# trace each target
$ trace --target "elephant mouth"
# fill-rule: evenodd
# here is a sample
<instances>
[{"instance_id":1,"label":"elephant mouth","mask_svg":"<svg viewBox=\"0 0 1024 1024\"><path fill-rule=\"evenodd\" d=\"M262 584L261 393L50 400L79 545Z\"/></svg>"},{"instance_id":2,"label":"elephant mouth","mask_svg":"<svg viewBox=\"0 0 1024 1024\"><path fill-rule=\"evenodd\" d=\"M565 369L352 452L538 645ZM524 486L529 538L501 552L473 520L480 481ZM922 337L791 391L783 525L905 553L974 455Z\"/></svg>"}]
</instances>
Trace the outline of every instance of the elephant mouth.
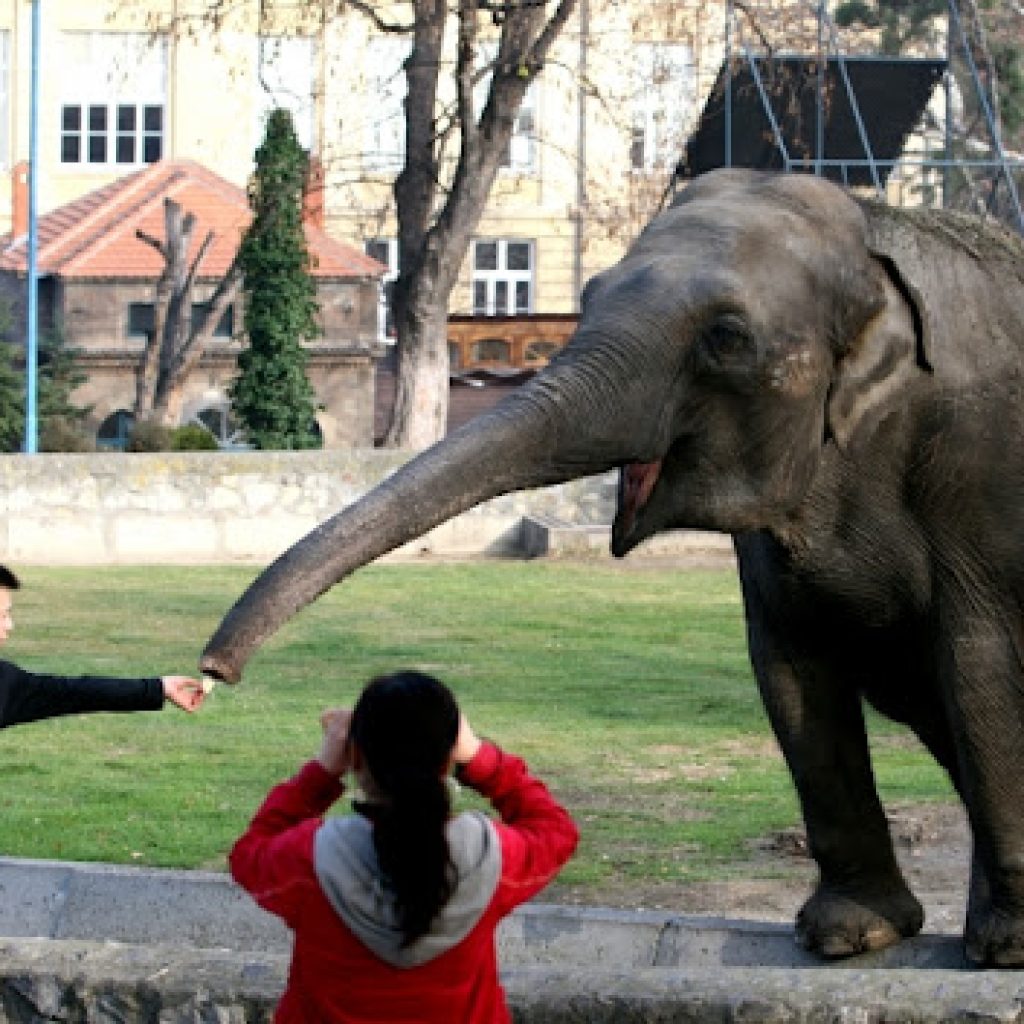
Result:
<instances>
[{"instance_id":1,"label":"elephant mouth","mask_svg":"<svg viewBox=\"0 0 1024 1024\"><path fill-rule=\"evenodd\" d=\"M618 532L621 537L628 537L633 530L637 515L647 503L660 475L663 460L659 459L654 461L642 463L631 463L621 467L620 474Z\"/></svg>"}]
</instances>

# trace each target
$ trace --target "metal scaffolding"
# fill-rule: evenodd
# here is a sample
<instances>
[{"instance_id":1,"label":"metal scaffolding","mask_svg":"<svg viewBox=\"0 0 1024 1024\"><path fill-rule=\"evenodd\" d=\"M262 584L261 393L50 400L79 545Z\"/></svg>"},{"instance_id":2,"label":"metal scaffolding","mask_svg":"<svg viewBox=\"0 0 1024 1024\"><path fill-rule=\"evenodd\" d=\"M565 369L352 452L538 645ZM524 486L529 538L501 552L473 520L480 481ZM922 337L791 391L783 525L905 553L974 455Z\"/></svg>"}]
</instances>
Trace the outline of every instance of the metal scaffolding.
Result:
<instances>
[{"instance_id":1,"label":"metal scaffolding","mask_svg":"<svg viewBox=\"0 0 1024 1024\"><path fill-rule=\"evenodd\" d=\"M889 202L957 207L998 216L1024 233L1021 191L1024 186L1024 159L1005 150L990 96L957 0L948 0L944 31L937 31L931 46L919 44L914 55L893 57L871 52L871 36L840 31L822 0L786 7L788 19L782 36L790 50L774 45L768 31L778 10L757 21L750 7L727 0L724 31L724 58L718 78L675 174L678 184L714 166L749 166L818 174L854 187L870 188ZM793 53L793 40L803 45Z\"/></svg>"}]
</instances>

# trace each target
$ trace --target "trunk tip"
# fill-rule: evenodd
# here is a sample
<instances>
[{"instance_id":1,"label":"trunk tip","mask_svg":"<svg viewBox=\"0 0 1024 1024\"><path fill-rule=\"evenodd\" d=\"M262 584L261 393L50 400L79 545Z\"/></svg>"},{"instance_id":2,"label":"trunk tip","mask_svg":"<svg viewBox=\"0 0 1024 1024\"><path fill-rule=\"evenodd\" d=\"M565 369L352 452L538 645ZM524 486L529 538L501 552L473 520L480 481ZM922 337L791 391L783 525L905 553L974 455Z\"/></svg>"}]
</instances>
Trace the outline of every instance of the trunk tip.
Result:
<instances>
[{"instance_id":1,"label":"trunk tip","mask_svg":"<svg viewBox=\"0 0 1024 1024\"><path fill-rule=\"evenodd\" d=\"M201 658L199 664L200 673L205 677L230 684L237 684L241 679L241 669L225 657L210 653L204 653Z\"/></svg>"}]
</instances>

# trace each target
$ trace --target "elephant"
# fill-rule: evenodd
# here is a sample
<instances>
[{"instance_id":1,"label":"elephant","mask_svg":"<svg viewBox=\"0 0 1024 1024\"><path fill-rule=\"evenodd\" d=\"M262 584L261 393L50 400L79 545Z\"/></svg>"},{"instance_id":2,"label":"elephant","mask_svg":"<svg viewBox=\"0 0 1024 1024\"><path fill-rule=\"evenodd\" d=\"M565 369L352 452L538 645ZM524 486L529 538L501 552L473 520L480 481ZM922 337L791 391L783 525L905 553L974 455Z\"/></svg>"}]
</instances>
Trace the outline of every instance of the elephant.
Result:
<instances>
[{"instance_id":1,"label":"elephant","mask_svg":"<svg viewBox=\"0 0 1024 1024\"><path fill-rule=\"evenodd\" d=\"M968 214L893 208L811 175L720 169L698 177L648 224L620 261L586 283L574 336L545 369L486 413L407 462L398 472L301 539L262 572L224 618L200 657L203 672L236 682L249 656L282 623L352 571L491 496L616 470L620 481L610 549L619 558L659 531L685 527L726 532L734 539L753 675L797 792L818 879L795 921L798 942L826 959L882 948L920 931L924 913L901 873L873 778L863 702L910 728L947 773L966 809L974 841L964 937L965 956L976 966L1023 967L1024 959L1024 243L1010 230Z\"/></svg>"}]
</instances>

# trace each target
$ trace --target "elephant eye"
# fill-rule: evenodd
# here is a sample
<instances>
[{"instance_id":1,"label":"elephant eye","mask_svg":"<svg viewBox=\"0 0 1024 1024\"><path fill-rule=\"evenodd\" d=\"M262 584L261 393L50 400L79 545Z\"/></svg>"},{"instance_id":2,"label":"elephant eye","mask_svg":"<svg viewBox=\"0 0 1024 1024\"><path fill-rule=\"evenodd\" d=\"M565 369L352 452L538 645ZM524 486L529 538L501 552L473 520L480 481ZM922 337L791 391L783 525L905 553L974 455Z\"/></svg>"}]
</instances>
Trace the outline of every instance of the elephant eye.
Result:
<instances>
[{"instance_id":1,"label":"elephant eye","mask_svg":"<svg viewBox=\"0 0 1024 1024\"><path fill-rule=\"evenodd\" d=\"M756 359L756 342L748 325L739 315L727 314L715 318L701 331L695 351L698 372L734 372L753 371Z\"/></svg>"}]
</instances>

